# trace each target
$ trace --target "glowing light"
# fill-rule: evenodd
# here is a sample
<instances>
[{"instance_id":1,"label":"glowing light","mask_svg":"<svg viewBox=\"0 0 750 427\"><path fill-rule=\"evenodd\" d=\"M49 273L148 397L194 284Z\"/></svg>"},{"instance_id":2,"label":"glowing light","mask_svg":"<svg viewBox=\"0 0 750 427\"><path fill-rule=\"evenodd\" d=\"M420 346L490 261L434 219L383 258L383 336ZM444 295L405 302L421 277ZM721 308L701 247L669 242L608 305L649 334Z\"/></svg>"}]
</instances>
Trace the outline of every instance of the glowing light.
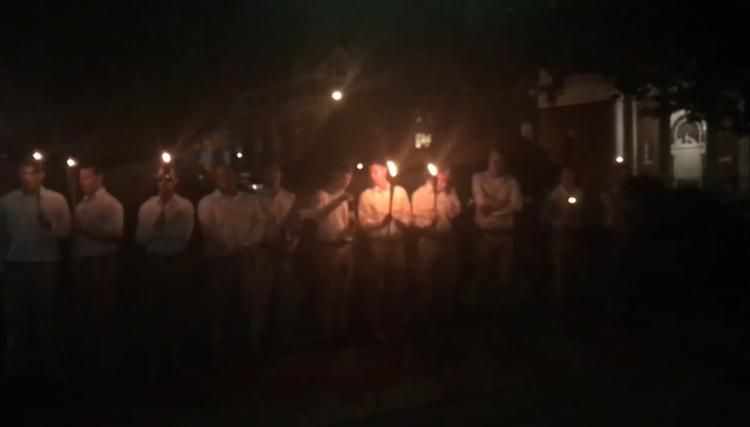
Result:
<instances>
[{"instance_id":1,"label":"glowing light","mask_svg":"<svg viewBox=\"0 0 750 427\"><path fill-rule=\"evenodd\" d=\"M430 147L432 140L431 134L419 132L415 134L415 148L418 149L426 148Z\"/></svg>"},{"instance_id":2,"label":"glowing light","mask_svg":"<svg viewBox=\"0 0 750 427\"><path fill-rule=\"evenodd\" d=\"M621 156L617 156L615 159L616 163L620 164L624 162L624 158Z\"/></svg>"},{"instance_id":3,"label":"glowing light","mask_svg":"<svg viewBox=\"0 0 750 427\"><path fill-rule=\"evenodd\" d=\"M360 162L358 164L357 162L356 169L361 171L362 170L364 169L364 164Z\"/></svg>"},{"instance_id":4,"label":"glowing light","mask_svg":"<svg viewBox=\"0 0 750 427\"><path fill-rule=\"evenodd\" d=\"M263 188L262 184L251 184L251 188L253 191L257 191Z\"/></svg>"},{"instance_id":5,"label":"glowing light","mask_svg":"<svg viewBox=\"0 0 750 427\"><path fill-rule=\"evenodd\" d=\"M427 166L428 173L432 176L435 177L438 175L438 168L435 164L431 163L430 162Z\"/></svg>"},{"instance_id":6,"label":"glowing light","mask_svg":"<svg viewBox=\"0 0 750 427\"><path fill-rule=\"evenodd\" d=\"M73 168L77 166L78 163L77 162L74 158L70 157L68 157L66 161L66 163L69 168Z\"/></svg>"},{"instance_id":7,"label":"glowing light","mask_svg":"<svg viewBox=\"0 0 750 427\"><path fill-rule=\"evenodd\" d=\"M36 161L42 161L44 157L42 153L38 151L35 151L32 155L33 159Z\"/></svg>"},{"instance_id":8,"label":"glowing light","mask_svg":"<svg viewBox=\"0 0 750 427\"><path fill-rule=\"evenodd\" d=\"M389 160L386 162L386 166L389 174L392 178L397 176L398 174L398 167L395 162Z\"/></svg>"},{"instance_id":9,"label":"glowing light","mask_svg":"<svg viewBox=\"0 0 750 427\"><path fill-rule=\"evenodd\" d=\"M161 159L163 163L167 164L171 163L172 159L172 155L168 152L167 153L166 151L161 154Z\"/></svg>"},{"instance_id":10,"label":"glowing light","mask_svg":"<svg viewBox=\"0 0 750 427\"><path fill-rule=\"evenodd\" d=\"M238 159L242 159L244 156L245 155L241 152L237 152L236 154L236 158Z\"/></svg>"},{"instance_id":11,"label":"glowing light","mask_svg":"<svg viewBox=\"0 0 750 427\"><path fill-rule=\"evenodd\" d=\"M572 205L577 203L577 198L575 197L569 197L568 199L568 203Z\"/></svg>"},{"instance_id":12,"label":"glowing light","mask_svg":"<svg viewBox=\"0 0 750 427\"><path fill-rule=\"evenodd\" d=\"M334 101L338 102L342 100L343 98L343 92L340 90L333 90L331 93L331 97Z\"/></svg>"}]
</instances>

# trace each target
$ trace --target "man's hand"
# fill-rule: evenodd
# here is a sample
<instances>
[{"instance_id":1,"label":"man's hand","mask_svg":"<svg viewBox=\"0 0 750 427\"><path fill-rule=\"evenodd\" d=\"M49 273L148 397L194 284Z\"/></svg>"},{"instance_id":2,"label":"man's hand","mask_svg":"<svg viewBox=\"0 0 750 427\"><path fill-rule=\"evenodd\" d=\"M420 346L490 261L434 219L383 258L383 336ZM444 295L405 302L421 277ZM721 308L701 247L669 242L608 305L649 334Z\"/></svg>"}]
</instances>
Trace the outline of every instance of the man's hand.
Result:
<instances>
[{"instance_id":1,"label":"man's hand","mask_svg":"<svg viewBox=\"0 0 750 427\"><path fill-rule=\"evenodd\" d=\"M388 226L393 220L393 218L391 214L387 214L383 219L381 223L382 226Z\"/></svg>"},{"instance_id":2,"label":"man's hand","mask_svg":"<svg viewBox=\"0 0 750 427\"><path fill-rule=\"evenodd\" d=\"M347 192L345 192L339 196L340 201L349 203L354 201L354 197L351 193Z\"/></svg>"}]
</instances>

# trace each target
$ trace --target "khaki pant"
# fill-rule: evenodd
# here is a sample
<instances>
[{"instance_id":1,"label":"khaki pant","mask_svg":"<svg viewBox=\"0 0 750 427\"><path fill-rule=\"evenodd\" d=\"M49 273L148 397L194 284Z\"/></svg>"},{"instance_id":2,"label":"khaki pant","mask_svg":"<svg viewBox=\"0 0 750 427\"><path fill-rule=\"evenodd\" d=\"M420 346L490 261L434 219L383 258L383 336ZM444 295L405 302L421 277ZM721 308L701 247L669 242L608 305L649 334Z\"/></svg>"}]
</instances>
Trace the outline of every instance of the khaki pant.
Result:
<instances>
[{"instance_id":1,"label":"khaki pant","mask_svg":"<svg viewBox=\"0 0 750 427\"><path fill-rule=\"evenodd\" d=\"M296 300L293 260L292 256L280 248L270 246L260 248L257 253L252 283L249 284L250 295L251 335L251 349L255 352L262 351L264 341L268 338L271 332L271 325L275 324L275 338L279 338L283 341L290 339L289 335L294 327L293 320L289 318L290 313L289 306L294 304Z\"/></svg>"},{"instance_id":2,"label":"khaki pant","mask_svg":"<svg viewBox=\"0 0 750 427\"><path fill-rule=\"evenodd\" d=\"M506 294L510 289L513 273L514 251L514 237L512 231L492 233L483 232L477 237L475 257L475 274L473 286L469 293L469 302L473 305L479 304L481 294L487 293L493 295Z\"/></svg>"},{"instance_id":3,"label":"khaki pant","mask_svg":"<svg viewBox=\"0 0 750 427\"><path fill-rule=\"evenodd\" d=\"M71 287L69 312L71 313L71 341L73 362L77 368L90 372L92 368L100 374L110 375L114 374L116 361L115 348L115 324L117 288L117 259L114 255L75 258L73 265L74 280Z\"/></svg>"},{"instance_id":4,"label":"khaki pant","mask_svg":"<svg viewBox=\"0 0 750 427\"><path fill-rule=\"evenodd\" d=\"M57 376L60 372L58 354L54 331L55 315L54 305L57 286L58 263L9 263L6 267L6 279L3 285L3 307L7 337L5 356L6 376L25 376L31 374L46 376Z\"/></svg>"},{"instance_id":5,"label":"khaki pant","mask_svg":"<svg viewBox=\"0 0 750 427\"><path fill-rule=\"evenodd\" d=\"M349 327L351 284L353 272L353 256L352 245L347 243L339 245L335 244L318 243L316 252L318 260L317 264L319 289L317 313L322 329L324 339L328 339L345 337Z\"/></svg>"},{"instance_id":6,"label":"khaki pant","mask_svg":"<svg viewBox=\"0 0 750 427\"><path fill-rule=\"evenodd\" d=\"M421 321L446 320L452 317L454 309L455 293L455 288L457 277L457 253L454 239L449 236L441 238L420 237L418 241L417 252L416 285L417 309Z\"/></svg>"},{"instance_id":7,"label":"khaki pant","mask_svg":"<svg viewBox=\"0 0 750 427\"><path fill-rule=\"evenodd\" d=\"M146 344L152 370L170 369L175 368L179 357L179 348L185 336L185 331L188 325L188 316L186 311L190 289L189 285L191 278L191 266L188 258L183 255L166 257L153 255L148 255L144 264L144 290L143 294L142 315Z\"/></svg>"},{"instance_id":8,"label":"khaki pant","mask_svg":"<svg viewBox=\"0 0 750 427\"><path fill-rule=\"evenodd\" d=\"M207 289L204 306L209 321L211 338L215 350L224 345L238 347L246 344L248 339L249 319L249 287L253 267L251 254L247 253L229 256L207 258Z\"/></svg>"},{"instance_id":9,"label":"khaki pant","mask_svg":"<svg viewBox=\"0 0 750 427\"><path fill-rule=\"evenodd\" d=\"M371 327L377 335L383 336L386 332L402 333L405 325L407 313L406 288L405 253L404 245L402 239L381 239L371 241L370 245L372 258L370 268L370 277L371 281L367 309L369 322Z\"/></svg>"}]
</instances>

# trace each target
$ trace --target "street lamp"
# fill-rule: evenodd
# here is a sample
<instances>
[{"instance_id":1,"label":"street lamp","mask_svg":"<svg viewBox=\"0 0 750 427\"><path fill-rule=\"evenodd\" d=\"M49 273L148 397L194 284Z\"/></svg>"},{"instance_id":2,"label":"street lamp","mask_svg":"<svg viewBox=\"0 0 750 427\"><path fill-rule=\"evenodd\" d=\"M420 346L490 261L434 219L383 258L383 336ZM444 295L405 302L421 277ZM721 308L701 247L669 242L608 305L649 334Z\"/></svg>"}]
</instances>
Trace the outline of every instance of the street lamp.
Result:
<instances>
[{"instance_id":1,"label":"street lamp","mask_svg":"<svg viewBox=\"0 0 750 427\"><path fill-rule=\"evenodd\" d=\"M236 158L238 159L242 159L244 156L245 155L241 152L237 152L236 154Z\"/></svg>"},{"instance_id":2,"label":"street lamp","mask_svg":"<svg viewBox=\"0 0 750 427\"><path fill-rule=\"evenodd\" d=\"M624 158L622 156L618 156L615 158L615 162L619 164L623 163L624 162Z\"/></svg>"},{"instance_id":3,"label":"street lamp","mask_svg":"<svg viewBox=\"0 0 750 427\"><path fill-rule=\"evenodd\" d=\"M343 93L341 90L337 89L336 89L331 92L331 95L330 95L333 101L338 102L342 100L343 98Z\"/></svg>"}]
</instances>

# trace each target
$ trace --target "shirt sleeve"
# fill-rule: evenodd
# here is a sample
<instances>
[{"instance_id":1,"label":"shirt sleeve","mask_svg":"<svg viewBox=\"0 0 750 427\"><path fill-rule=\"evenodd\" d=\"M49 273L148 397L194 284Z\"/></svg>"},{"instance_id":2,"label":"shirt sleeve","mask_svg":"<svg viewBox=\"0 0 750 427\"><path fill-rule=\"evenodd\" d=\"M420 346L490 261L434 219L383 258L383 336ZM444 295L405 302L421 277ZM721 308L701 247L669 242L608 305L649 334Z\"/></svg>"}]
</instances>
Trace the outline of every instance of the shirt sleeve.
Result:
<instances>
[{"instance_id":1,"label":"shirt sleeve","mask_svg":"<svg viewBox=\"0 0 750 427\"><path fill-rule=\"evenodd\" d=\"M370 195L368 191L362 193L359 199L358 208L358 218L360 225L364 228L375 226L379 223L376 216L370 199Z\"/></svg>"},{"instance_id":2,"label":"shirt sleeve","mask_svg":"<svg viewBox=\"0 0 750 427\"><path fill-rule=\"evenodd\" d=\"M195 210L192 202L186 200L183 207L179 210L179 216L177 220L177 225L174 230L177 237L182 239L186 242L190 240L193 232L195 219Z\"/></svg>"},{"instance_id":3,"label":"shirt sleeve","mask_svg":"<svg viewBox=\"0 0 750 427\"><path fill-rule=\"evenodd\" d=\"M408 194L406 192L402 187L396 187L395 194L393 195L397 195L396 200L394 200L395 209L393 213L393 216L400 221L407 225L410 225L412 221L411 218L411 211L412 213L411 205Z\"/></svg>"},{"instance_id":4,"label":"shirt sleeve","mask_svg":"<svg viewBox=\"0 0 750 427\"><path fill-rule=\"evenodd\" d=\"M448 214L448 219L453 219L459 216L461 212L461 204L456 191L454 190L450 192L448 199L449 201L450 210Z\"/></svg>"},{"instance_id":5,"label":"shirt sleeve","mask_svg":"<svg viewBox=\"0 0 750 427\"><path fill-rule=\"evenodd\" d=\"M71 231L71 217L69 208L66 200L64 197L60 196L57 201L53 214L52 223L52 233L58 238L62 239L68 237Z\"/></svg>"},{"instance_id":6,"label":"shirt sleeve","mask_svg":"<svg viewBox=\"0 0 750 427\"><path fill-rule=\"evenodd\" d=\"M204 198L199 202L198 209L198 214L197 214L202 233L206 241L215 244L222 244L222 241L218 227L215 223L215 219L210 201Z\"/></svg>"},{"instance_id":7,"label":"shirt sleeve","mask_svg":"<svg viewBox=\"0 0 750 427\"><path fill-rule=\"evenodd\" d=\"M100 217L99 223L102 227L101 231L118 237L122 237L124 224L124 214L122 205L117 200L112 200L110 206L104 211Z\"/></svg>"},{"instance_id":8,"label":"shirt sleeve","mask_svg":"<svg viewBox=\"0 0 750 427\"><path fill-rule=\"evenodd\" d=\"M138 216L136 231L136 240L139 244L144 245L150 240L153 235L153 224L148 223L147 207L147 203L143 203L139 209Z\"/></svg>"},{"instance_id":9,"label":"shirt sleeve","mask_svg":"<svg viewBox=\"0 0 750 427\"><path fill-rule=\"evenodd\" d=\"M513 212L517 213L521 211L523 206L523 200L520 185L517 180L513 179L512 183L511 192L511 196L510 205Z\"/></svg>"}]
</instances>

